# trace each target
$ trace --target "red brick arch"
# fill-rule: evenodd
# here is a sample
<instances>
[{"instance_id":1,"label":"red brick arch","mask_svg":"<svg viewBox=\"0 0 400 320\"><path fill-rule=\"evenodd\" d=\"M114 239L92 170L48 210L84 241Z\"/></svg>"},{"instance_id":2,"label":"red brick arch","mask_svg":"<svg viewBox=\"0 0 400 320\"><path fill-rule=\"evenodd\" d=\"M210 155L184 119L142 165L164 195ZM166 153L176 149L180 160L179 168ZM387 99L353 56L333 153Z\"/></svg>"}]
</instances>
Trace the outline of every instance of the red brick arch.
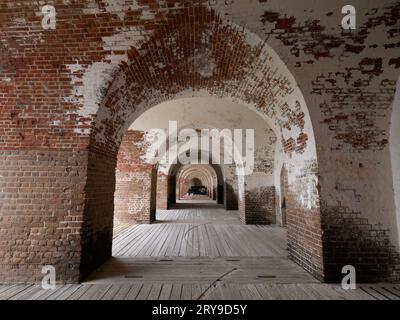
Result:
<instances>
[{"instance_id":1,"label":"red brick arch","mask_svg":"<svg viewBox=\"0 0 400 320\"><path fill-rule=\"evenodd\" d=\"M114 185L111 170L107 175L103 169L99 175L100 167L110 168L115 166L115 158L122 136L136 118L151 107L167 100L183 97L210 96L237 101L259 113L271 126L280 140L290 168L290 207L296 209L288 213L288 243L291 257L317 277L323 278L321 227L317 183L317 170L316 153L312 126L304 99L292 75L272 49L255 35L221 18L212 11L202 7L195 7L192 11L182 10L172 15L170 20L162 21L152 31L151 36L127 51L128 61L121 64L112 81L104 91L105 95L98 109L91 137L88 175L95 177L86 184L87 193L98 188L98 184L110 190L108 195L103 192L101 200L91 196L85 203L85 229L89 231L82 234L82 252L81 275L86 275L108 258L111 241L112 192ZM239 198L244 197L239 189ZM184 19L189 14L190 20ZM109 175L108 179L101 179Z\"/></svg>"},{"instance_id":2,"label":"red brick arch","mask_svg":"<svg viewBox=\"0 0 400 320\"><path fill-rule=\"evenodd\" d=\"M167 208L169 208L176 203L177 198L177 185L176 183L179 177L182 172L183 165L179 163L170 165L168 169L167 180L167 186L166 190L167 196ZM209 175L215 175L216 179L216 184L215 189L216 199L218 204L224 204L224 201L230 201L226 199L224 182L225 180L224 172L221 165L217 164L212 164L212 159L210 159L209 169L203 171L212 171ZM190 166L188 166L188 170L190 170Z\"/></svg>"},{"instance_id":3,"label":"red brick arch","mask_svg":"<svg viewBox=\"0 0 400 320\"><path fill-rule=\"evenodd\" d=\"M377 5L369 1L356 0L359 33L344 32L339 23L341 15L321 2L309 1L313 7L312 11L297 10L290 0L252 1L251 6L245 1L183 1L179 0L157 1L54 1L57 11L57 29L44 31L41 26L41 4L37 1L6 1L2 5L0 56L0 187L0 280L7 282L40 281L42 265L55 265L59 282L76 282L109 257L111 249L114 173L119 143L129 123L141 113L159 102L183 96L209 95L238 101L257 110L269 120L285 152L288 172L288 207L293 206L297 211L287 212L289 251L294 259L313 273L329 281L340 281L342 265L351 264L357 267L357 278L361 281L399 280L399 230L396 219L388 136L392 103L400 68L396 33L400 4L397 0L387 0ZM267 45L272 46L290 67L306 98L307 108L295 81L285 66ZM318 164L316 160L314 143L318 145ZM310 116L316 129L314 139ZM246 28L253 30L261 39L248 32Z\"/></svg>"},{"instance_id":4,"label":"red brick arch","mask_svg":"<svg viewBox=\"0 0 400 320\"><path fill-rule=\"evenodd\" d=\"M212 167L207 165L203 167L192 166L188 167L183 167L179 170L177 178L178 180L182 179L182 184L180 190L180 196L184 195L187 191L187 187L190 187L192 180L197 179L200 184L207 187L207 191L209 196L213 199L214 185L214 180L217 180L217 176L216 173Z\"/></svg>"},{"instance_id":5,"label":"red brick arch","mask_svg":"<svg viewBox=\"0 0 400 320\"><path fill-rule=\"evenodd\" d=\"M140 19L141 9L124 11L124 19L100 7L91 12L83 1L70 6L58 1L58 21L56 30L41 32L40 4L28 0L16 8L11 1L4 9L10 21L26 21L27 27L19 28L20 39L15 42L15 25L6 21L2 25L6 47L0 53L4 65L6 79L1 81L0 109L2 138L1 171L1 183L5 191L1 203L1 214L0 280L12 282L42 280L41 267L45 265L55 265L59 282L75 282L81 280L111 256L116 159L122 137L130 125L139 115L160 102L185 96L210 96L237 101L255 110L267 120L280 138L287 158L291 165L291 201L296 210L288 214L288 239L290 255L319 278L323 275L321 233L317 183L317 165L313 131L304 99L292 75L278 56L263 40L245 29L221 18L214 10L200 2L196 5L169 9L151 21ZM123 50L113 45L119 39L123 39ZM117 69L111 69L115 60L121 61ZM99 91L102 99L97 101Z\"/></svg>"}]
</instances>

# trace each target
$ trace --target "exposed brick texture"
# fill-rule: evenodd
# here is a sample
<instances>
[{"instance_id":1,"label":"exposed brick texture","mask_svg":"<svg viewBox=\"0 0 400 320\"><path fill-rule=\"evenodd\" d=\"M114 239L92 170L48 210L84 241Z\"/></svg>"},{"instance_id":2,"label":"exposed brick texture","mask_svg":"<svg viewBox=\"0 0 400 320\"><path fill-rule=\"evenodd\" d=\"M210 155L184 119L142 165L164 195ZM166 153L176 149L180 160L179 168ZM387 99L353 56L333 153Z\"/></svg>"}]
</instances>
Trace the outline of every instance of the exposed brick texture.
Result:
<instances>
[{"instance_id":1,"label":"exposed brick texture","mask_svg":"<svg viewBox=\"0 0 400 320\"><path fill-rule=\"evenodd\" d=\"M0 282L39 281L43 276L41 272L43 265L54 265L57 269L59 274L58 281L63 282L76 281L80 273L80 262L82 249L81 238L83 222L82 218L85 205L85 184L88 159L88 152L30 151L8 151L2 150L0 154L0 206L1 210L0 221Z\"/></svg>"},{"instance_id":2,"label":"exposed brick texture","mask_svg":"<svg viewBox=\"0 0 400 320\"><path fill-rule=\"evenodd\" d=\"M134 221L150 222L154 219L156 176L154 166L128 168L138 176L124 175L123 166L117 169L117 179L128 178L129 184L115 186L117 157L121 142L131 123L142 113L161 102L185 96L208 96L233 100L253 108L273 126L283 150L281 161L287 165L286 216L289 253L292 259L321 280L338 281L340 265L354 263L359 270L358 278L370 281L398 280L398 262L399 232L396 221L388 134L395 86L400 73L399 34L400 1L384 0L376 2L356 0L358 28L354 31L342 31L340 6L330 2L276 0L260 1L153 0L123 1L99 0L71 1L51 0L57 10L57 26L55 30L42 30L40 3L32 0L20 1L0 0L0 282L36 281L41 279L41 265L56 265L58 282L80 281L111 255L114 197L117 190L115 220L123 219L129 209L129 199L146 189L141 207L133 210L134 215L145 212ZM224 185L225 208L246 211L246 199L254 199L253 195L238 197L237 183L227 179ZM168 203L175 202L176 182L173 174L167 181ZM270 192L262 191L262 197L270 197Z\"/></svg>"},{"instance_id":3,"label":"exposed brick texture","mask_svg":"<svg viewBox=\"0 0 400 320\"><path fill-rule=\"evenodd\" d=\"M81 234L81 242L82 248L81 257L80 273L79 278L74 280L82 280L92 272L96 268L106 261L111 255L111 250L113 230L113 216L109 213L114 211L115 172L116 166L116 159L101 155L89 152L88 156L87 173L87 179L85 187L85 198L83 218L83 224Z\"/></svg>"},{"instance_id":4,"label":"exposed brick texture","mask_svg":"<svg viewBox=\"0 0 400 320\"><path fill-rule=\"evenodd\" d=\"M324 268L322 258L322 234L319 198L317 188L312 186L316 182L317 163L313 161L308 163L302 168L291 167L287 170L292 173L298 172L294 182L288 184L286 203L286 213L288 245L289 254L293 260L302 266L317 278L322 280L324 276ZM300 201L308 202L306 205L300 203ZM306 185L309 189L307 191Z\"/></svg>"},{"instance_id":5,"label":"exposed brick texture","mask_svg":"<svg viewBox=\"0 0 400 320\"><path fill-rule=\"evenodd\" d=\"M400 281L400 255L390 243L389 236L389 230L382 225L371 225L367 219L361 217L360 212L354 212L345 207L330 207L324 204L322 209L323 213L323 221L324 231L323 240L325 272L326 276L324 280L328 282L340 282L343 276L341 272L343 266L348 265L354 266L357 273L357 281L363 283L392 281L396 282Z\"/></svg>"},{"instance_id":6,"label":"exposed brick texture","mask_svg":"<svg viewBox=\"0 0 400 320\"><path fill-rule=\"evenodd\" d=\"M156 208L164 210L168 209L168 176L162 173L158 172L157 179L157 191Z\"/></svg>"},{"instance_id":7,"label":"exposed brick texture","mask_svg":"<svg viewBox=\"0 0 400 320\"><path fill-rule=\"evenodd\" d=\"M156 192L154 188L157 188L157 174L153 175L156 166L147 163L143 160L146 150L146 145L144 139L144 133L137 131L128 131L123 138L118 155L118 159L116 173L115 206L114 220L119 223L151 223L155 220Z\"/></svg>"},{"instance_id":8,"label":"exposed brick texture","mask_svg":"<svg viewBox=\"0 0 400 320\"><path fill-rule=\"evenodd\" d=\"M247 224L276 224L275 187L261 187L254 190L248 191L245 192L245 198L243 202L244 206L244 212L243 209L240 210L241 220Z\"/></svg>"}]
</instances>

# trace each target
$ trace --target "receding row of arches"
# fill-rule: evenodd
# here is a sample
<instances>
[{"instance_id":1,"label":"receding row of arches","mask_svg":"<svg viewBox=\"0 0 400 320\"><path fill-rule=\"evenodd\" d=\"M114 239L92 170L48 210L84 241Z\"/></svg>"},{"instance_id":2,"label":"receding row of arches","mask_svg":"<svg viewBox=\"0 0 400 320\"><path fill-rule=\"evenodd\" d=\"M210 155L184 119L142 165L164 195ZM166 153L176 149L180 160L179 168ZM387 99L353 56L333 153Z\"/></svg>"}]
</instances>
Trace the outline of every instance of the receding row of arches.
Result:
<instances>
[{"instance_id":1,"label":"receding row of arches","mask_svg":"<svg viewBox=\"0 0 400 320\"><path fill-rule=\"evenodd\" d=\"M83 235L83 253L90 252L96 259L83 260L81 266L83 275L103 261L108 254L99 244L98 239L112 239L110 216L115 211L114 222L135 217L138 223L152 223L155 219L158 194L160 207L167 207L177 201L177 180L170 177L169 168L137 162L139 167L129 164L129 157L124 157L124 139L132 129L144 133L149 129L142 117L148 112L168 103L174 105L187 104L187 112L181 112L182 127L189 127L195 130L206 128L224 129L223 121L229 120L231 130L239 127L256 129L255 146L254 170L249 175L238 174L235 165L221 165L223 183L217 183L217 200L222 200L227 210L238 210L240 219L243 223L252 224L276 223L281 217L281 203L285 203L285 214L287 227L289 256L318 278L324 278L321 219L318 188L318 166L314 134L309 112L303 96L293 76L274 50L256 35L200 8L196 8L190 21L192 34L203 41L191 42L184 28L177 27L185 20L176 20L178 25L171 29L170 23L155 29L150 38L126 53L131 59L126 63L120 65L107 89L97 112L89 148L93 155L88 166L92 178L87 186L90 190L104 188L104 183L108 184L108 192L87 199L85 207L97 209L89 212L85 222L91 230ZM196 61L199 53L205 55L214 67L205 74L200 63L183 63L168 51L171 45L189 61ZM116 188L112 180L105 182L95 166L100 161L116 167ZM149 117L156 128L167 128L166 123L156 123L164 119L174 119L174 114L169 110ZM284 163L289 181L285 189L286 201L280 200L280 171ZM101 202L108 202L99 210L97 206L99 196ZM164 185L169 192L164 192L154 185ZM235 68L228 67L227 61L235 61ZM238 110L252 112L243 115ZM226 107L219 109L218 102ZM98 216L109 217L98 220Z\"/></svg>"},{"instance_id":2,"label":"receding row of arches","mask_svg":"<svg viewBox=\"0 0 400 320\"><path fill-rule=\"evenodd\" d=\"M276 162L280 164L279 159L273 158L281 153L275 154L275 139L270 139L273 143L263 145L255 156L254 168L251 174L241 176L236 164L216 164L211 157L208 164L181 164L178 160L172 164L149 163L146 156L151 148L146 142L146 133L141 131L129 130L123 138L118 156L116 175L115 210L115 221L119 223L128 221L136 223L153 223L156 218L156 209L170 209L180 200L193 198L194 194L191 190L202 187L206 198L220 204L227 210L239 210L240 217L244 223L275 224L286 225L285 216L286 204L287 174L282 163L280 167L281 173L276 176L274 167ZM270 138L270 133L264 134L263 138ZM200 156L201 150L194 151ZM225 145L221 144L221 153Z\"/></svg>"},{"instance_id":3,"label":"receding row of arches","mask_svg":"<svg viewBox=\"0 0 400 320\"><path fill-rule=\"evenodd\" d=\"M50 96L59 98L53 105L61 108L51 117L46 115L38 127L43 145L17 159L21 163L20 176L30 176L33 169L49 172L28 196L24 188L16 188L13 179L17 169L12 168L3 175L5 189L17 190L5 193L2 209L7 213L0 222L6 239L0 253L4 259L4 279L41 279L40 268L31 269L32 257L24 252L27 243L58 243L62 238L62 245L52 248L50 255L47 246L33 245L36 265L56 265L60 281L79 281L111 257L114 223L153 223L156 219L157 209L168 209L186 196L188 187L199 182L206 187L207 197L231 211L237 210L241 221L246 224L279 224L287 227L287 244L289 256L317 278L326 281L340 281L342 265L353 264L359 269L358 277L365 280L398 279L398 230L399 184L396 175L398 171L398 97L393 112L390 153L383 139L375 149L347 153L344 147L353 147L347 139L355 131L349 130L327 133L329 122L339 122L349 127L354 122L340 122L344 118L358 118L356 124L371 124L378 134L386 135L385 117L374 123L378 116L370 112L335 114L329 120L320 109L330 102L317 99L315 92L328 95L329 87L325 91L298 84L289 68L267 41L244 26L240 26L206 6L196 5L177 9L143 29L145 36L137 38L136 22L131 29L116 28L104 44L96 43L93 48L107 48L107 59L90 63L84 53L79 63L60 68L65 74L62 81L72 82L68 95L55 92ZM210 163L201 167L146 162L146 132L150 127L167 128L164 120L177 119L182 122L179 128L255 129L254 170L249 174L238 174L236 166ZM14 140L25 120L16 120L15 110L10 109L4 119L4 132L10 136L10 146L24 153L30 142L22 135ZM390 92L387 79L364 96L371 100L380 91ZM377 163L385 165L379 183L370 183L371 172L377 177ZM108 50L114 40L125 50ZM377 201L381 187L386 189L384 201ZM17 215L25 213L25 202L30 214L18 220ZM25 96L10 89L10 103L15 100L12 95ZM46 141L46 129L55 137ZM14 250L15 243L23 243L19 251ZM389 228L391 232L382 231L381 223ZM65 84L61 82L53 88L64 88ZM369 170L361 170L367 160ZM338 96L336 106L343 110ZM301 90L307 89L307 101ZM62 182L55 181L54 176L61 177ZM6 168L12 162L5 158ZM39 97L31 101L45 101ZM332 153L334 161L328 164ZM322 126L314 131L313 125ZM369 182L374 188L365 187ZM393 172L390 176L391 159ZM336 168L340 173L330 172ZM366 70L365 75L374 75Z\"/></svg>"}]
</instances>

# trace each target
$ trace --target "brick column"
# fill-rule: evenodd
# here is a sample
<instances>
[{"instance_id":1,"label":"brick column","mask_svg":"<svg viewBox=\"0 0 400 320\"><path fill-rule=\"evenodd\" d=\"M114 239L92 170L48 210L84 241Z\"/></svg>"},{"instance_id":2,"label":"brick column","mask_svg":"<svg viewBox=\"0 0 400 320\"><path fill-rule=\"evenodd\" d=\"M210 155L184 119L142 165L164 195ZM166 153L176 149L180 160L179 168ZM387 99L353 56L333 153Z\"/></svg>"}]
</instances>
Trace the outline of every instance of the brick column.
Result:
<instances>
[{"instance_id":1,"label":"brick column","mask_svg":"<svg viewBox=\"0 0 400 320\"><path fill-rule=\"evenodd\" d=\"M235 190L234 184L235 182L230 180L226 180L228 181L225 181L224 193L225 209L228 210L238 210L238 201L237 190Z\"/></svg>"},{"instance_id":2,"label":"brick column","mask_svg":"<svg viewBox=\"0 0 400 320\"><path fill-rule=\"evenodd\" d=\"M240 211L241 219L244 223L249 224L272 224L276 223L276 219L275 192L275 187L271 186L265 186L245 191L244 200L240 206Z\"/></svg>"},{"instance_id":3,"label":"brick column","mask_svg":"<svg viewBox=\"0 0 400 320\"><path fill-rule=\"evenodd\" d=\"M85 188L87 169L88 151L12 150L0 150L0 282L32 282L41 281L44 276L41 272L44 265L54 266L56 271L56 280L63 283L68 282L77 282L79 278L81 258L81 237L83 221L83 211L85 200Z\"/></svg>"},{"instance_id":4,"label":"brick column","mask_svg":"<svg viewBox=\"0 0 400 320\"><path fill-rule=\"evenodd\" d=\"M116 173L115 207L114 214L114 221L117 223L152 223L155 219L155 210L156 194L155 185L157 181L153 176L156 172L153 165L145 163L143 159L145 152L143 144L143 133L136 131L128 131L124 137L119 150Z\"/></svg>"},{"instance_id":5,"label":"brick column","mask_svg":"<svg viewBox=\"0 0 400 320\"><path fill-rule=\"evenodd\" d=\"M159 172L157 176L157 196L156 205L157 209L165 210L168 209L168 176L164 174Z\"/></svg>"}]
</instances>

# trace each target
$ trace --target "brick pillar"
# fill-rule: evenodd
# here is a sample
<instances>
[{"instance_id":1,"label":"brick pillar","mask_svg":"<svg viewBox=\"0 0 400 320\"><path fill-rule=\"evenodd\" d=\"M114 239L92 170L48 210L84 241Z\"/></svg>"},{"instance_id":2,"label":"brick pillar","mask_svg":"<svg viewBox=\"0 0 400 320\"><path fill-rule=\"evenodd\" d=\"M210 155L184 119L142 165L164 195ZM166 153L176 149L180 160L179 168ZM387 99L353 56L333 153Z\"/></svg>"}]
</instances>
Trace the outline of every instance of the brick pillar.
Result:
<instances>
[{"instance_id":1,"label":"brick pillar","mask_svg":"<svg viewBox=\"0 0 400 320\"><path fill-rule=\"evenodd\" d=\"M82 232L81 237L82 248L80 254L80 271L79 280L83 280L87 276L95 269L111 257L112 248L113 226L113 219L115 180L116 162L115 155L105 155L93 152L89 152L86 176L85 195Z\"/></svg>"},{"instance_id":2,"label":"brick pillar","mask_svg":"<svg viewBox=\"0 0 400 320\"><path fill-rule=\"evenodd\" d=\"M143 158L145 152L143 144L143 133L136 131L128 131L124 137L119 150L116 173L115 205L114 216L115 223L151 223L155 220L156 182L155 170L153 165L144 163Z\"/></svg>"},{"instance_id":3,"label":"brick pillar","mask_svg":"<svg viewBox=\"0 0 400 320\"><path fill-rule=\"evenodd\" d=\"M172 206L170 205L176 204L177 197L176 190L176 176L171 176L169 177L168 178L168 209Z\"/></svg>"},{"instance_id":4,"label":"brick pillar","mask_svg":"<svg viewBox=\"0 0 400 320\"><path fill-rule=\"evenodd\" d=\"M157 193L156 208L159 209L164 210L168 209L168 176L162 173L158 173L157 178Z\"/></svg>"},{"instance_id":5,"label":"brick pillar","mask_svg":"<svg viewBox=\"0 0 400 320\"><path fill-rule=\"evenodd\" d=\"M234 182L229 180L230 181L226 180L228 181L225 181L224 195L225 203L225 209L228 210L238 210L238 199L237 192L234 187Z\"/></svg>"},{"instance_id":6,"label":"brick pillar","mask_svg":"<svg viewBox=\"0 0 400 320\"><path fill-rule=\"evenodd\" d=\"M218 185L217 190L217 203L219 204L223 204L224 202L224 189L223 185Z\"/></svg>"},{"instance_id":7,"label":"brick pillar","mask_svg":"<svg viewBox=\"0 0 400 320\"><path fill-rule=\"evenodd\" d=\"M247 224L275 224L276 222L275 190L275 187L271 186L265 186L245 191L244 200L240 207L240 212L243 222Z\"/></svg>"},{"instance_id":8,"label":"brick pillar","mask_svg":"<svg viewBox=\"0 0 400 320\"><path fill-rule=\"evenodd\" d=\"M85 188L87 171L88 151L12 150L1 150L0 156L0 282L34 282L39 281L43 278L42 269L43 265L51 265L55 267L57 274L55 279L59 282L77 282L79 278L81 258L81 237L83 221L83 211L85 200Z\"/></svg>"}]
</instances>

